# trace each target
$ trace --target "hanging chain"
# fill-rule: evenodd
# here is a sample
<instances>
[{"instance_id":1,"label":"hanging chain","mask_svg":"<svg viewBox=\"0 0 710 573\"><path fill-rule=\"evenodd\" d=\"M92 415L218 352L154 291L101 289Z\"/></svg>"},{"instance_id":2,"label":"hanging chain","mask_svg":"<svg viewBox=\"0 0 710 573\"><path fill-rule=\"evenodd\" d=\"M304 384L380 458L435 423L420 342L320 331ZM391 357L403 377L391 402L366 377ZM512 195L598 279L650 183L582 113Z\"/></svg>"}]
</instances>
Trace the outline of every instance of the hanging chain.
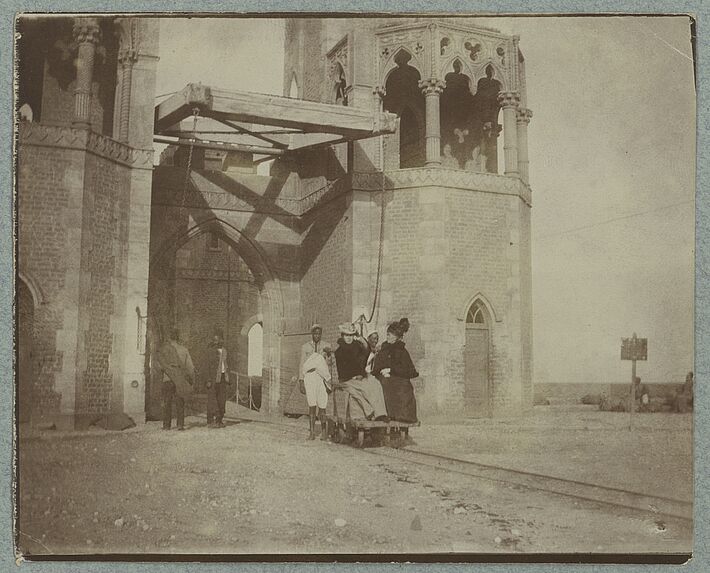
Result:
<instances>
[{"instance_id":1,"label":"hanging chain","mask_svg":"<svg viewBox=\"0 0 710 573\"><path fill-rule=\"evenodd\" d=\"M385 224L385 188L386 184L385 169L386 141L386 135L381 135L381 146L380 159L381 177L380 196L381 200L380 213L379 244L378 249L378 258L374 297L370 316L365 323L370 324L375 316L379 295L381 279L381 271L383 255Z\"/></svg>"},{"instance_id":2,"label":"hanging chain","mask_svg":"<svg viewBox=\"0 0 710 573\"><path fill-rule=\"evenodd\" d=\"M191 178L191 169L195 138L195 132L196 132L200 108L195 107L193 110L193 123L192 136L190 140L190 145L189 149L182 195L181 207L181 211L184 210L186 199L188 186Z\"/></svg>"}]
</instances>

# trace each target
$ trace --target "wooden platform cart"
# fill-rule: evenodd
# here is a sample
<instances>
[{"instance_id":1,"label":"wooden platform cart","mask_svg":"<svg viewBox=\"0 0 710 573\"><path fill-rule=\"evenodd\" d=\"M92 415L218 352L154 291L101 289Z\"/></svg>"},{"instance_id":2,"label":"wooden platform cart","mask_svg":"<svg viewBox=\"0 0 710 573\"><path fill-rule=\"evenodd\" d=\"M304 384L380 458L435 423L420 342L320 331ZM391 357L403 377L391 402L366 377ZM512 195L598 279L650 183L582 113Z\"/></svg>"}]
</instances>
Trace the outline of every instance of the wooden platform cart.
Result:
<instances>
[{"instance_id":1,"label":"wooden platform cart","mask_svg":"<svg viewBox=\"0 0 710 573\"><path fill-rule=\"evenodd\" d=\"M383 445L388 446L400 443L408 437L409 428L420 426L420 422L409 423L394 421L354 420L349 417L347 412L348 396L347 392L336 387L331 395L332 406L329 410L327 418L328 428L328 434L335 443L342 443L349 441L361 449L364 445L365 438L375 432L381 433Z\"/></svg>"}]
</instances>

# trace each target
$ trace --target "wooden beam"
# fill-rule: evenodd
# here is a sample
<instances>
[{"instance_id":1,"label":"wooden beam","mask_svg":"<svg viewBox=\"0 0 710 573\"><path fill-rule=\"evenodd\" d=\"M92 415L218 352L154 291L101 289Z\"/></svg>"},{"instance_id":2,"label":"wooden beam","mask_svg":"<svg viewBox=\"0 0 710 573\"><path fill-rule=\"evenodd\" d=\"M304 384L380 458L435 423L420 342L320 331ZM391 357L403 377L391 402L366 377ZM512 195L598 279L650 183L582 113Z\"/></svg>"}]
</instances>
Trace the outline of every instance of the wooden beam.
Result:
<instances>
[{"instance_id":1,"label":"wooden beam","mask_svg":"<svg viewBox=\"0 0 710 573\"><path fill-rule=\"evenodd\" d=\"M267 155L278 156L286 154L286 150L281 149L242 144L210 141L195 139L194 140L184 139L173 140L165 137L158 136L154 136L153 142L172 145L187 146L193 145L194 147L224 151L234 151L243 152L261 155Z\"/></svg>"},{"instance_id":2,"label":"wooden beam","mask_svg":"<svg viewBox=\"0 0 710 573\"><path fill-rule=\"evenodd\" d=\"M350 139L361 139L384 133L394 133L396 116L389 113L375 113L362 109L269 95L223 90L197 84L189 84L184 89L157 105L155 111L155 134L161 134L192 114L196 108L202 116L228 121L286 128L295 128L307 133L321 133L338 135Z\"/></svg>"},{"instance_id":3,"label":"wooden beam","mask_svg":"<svg viewBox=\"0 0 710 573\"><path fill-rule=\"evenodd\" d=\"M220 122L227 126L231 127L238 132L242 134L246 134L250 136L272 144L276 147L280 148L284 148L288 147L288 145L265 136L253 131L247 129L231 121L225 119L215 118Z\"/></svg>"},{"instance_id":4,"label":"wooden beam","mask_svg":"<svg viewBox=\"0 0 710 573\"><path fill-rule=\"evenodd\" d=\"M188 84L185 88L174 94L159 104L155 107L154 128L156 134L170 129L182 120L193 114L194 109L199 109L202 114L211 107L211 102L210 87L199 84Z\"/></svg>"},{"instance_id":5,"label":"wooden beam","mask_svg":"<svg viewBox=\"0 0 710 573\"><path fill-rule=\"evenodd\" d=\"M373 112L360 109L269 95L212 89L212 111L234 121L282 127L299 128L306 132L321 132L355 136L373 133L374 121Z\"/></svg>"}]
</instances>

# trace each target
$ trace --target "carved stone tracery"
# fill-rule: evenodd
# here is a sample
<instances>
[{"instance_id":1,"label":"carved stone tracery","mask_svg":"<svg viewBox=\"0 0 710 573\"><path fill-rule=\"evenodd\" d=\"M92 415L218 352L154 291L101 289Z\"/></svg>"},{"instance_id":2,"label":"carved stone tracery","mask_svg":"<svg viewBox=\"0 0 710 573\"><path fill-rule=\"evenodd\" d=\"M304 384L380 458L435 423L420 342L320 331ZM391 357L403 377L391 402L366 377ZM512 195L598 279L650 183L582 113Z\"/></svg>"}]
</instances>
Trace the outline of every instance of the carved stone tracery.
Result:
<instances>
[{"instance_id":1,"label":"carved stone tracery","mask_svg":"<svg viewBox=\"0 0 710 573\"><path fill-rule=\"evenodd\" d=\"M144 150L132 148L106 136L90 131L61 126L52 126L39 123L19 122L19 140L20 146L44 146L83 150L112 161L131 167L153 170L153 150Z\"/></svg>"}]
</instances>

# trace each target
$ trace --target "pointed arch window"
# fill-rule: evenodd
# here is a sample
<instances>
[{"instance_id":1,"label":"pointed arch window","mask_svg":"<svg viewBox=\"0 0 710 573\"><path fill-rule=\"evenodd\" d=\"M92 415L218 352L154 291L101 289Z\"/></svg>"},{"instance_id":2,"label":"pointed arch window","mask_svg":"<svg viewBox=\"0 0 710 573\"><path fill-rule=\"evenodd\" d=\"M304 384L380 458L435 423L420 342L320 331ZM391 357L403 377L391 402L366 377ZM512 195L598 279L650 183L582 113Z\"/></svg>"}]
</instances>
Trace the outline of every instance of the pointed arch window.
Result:
<instances>
[{"instance_id":1,"label":"pointed arch window","mask_svg":"<svg viewBox=\"0 0 710 573\"><path fill-rule=\"evenodd\" d=\"M262 376L263 360L263 327L261 323L257 321L249 330L247 335L248 341L248 353L247 368L248 376Z\"/></svg>"},{"instance_id":2,"label":"pointed arch window","mask_svg":"<svg viewBox=\"0 0 710 573\"><path fill-rule=\"evenodd\" d=\"M469 309L466 320L466 324L487 325L486 315L486 311L483 305L480 301L475 301Z\"/></svg>"}]
</instances>

